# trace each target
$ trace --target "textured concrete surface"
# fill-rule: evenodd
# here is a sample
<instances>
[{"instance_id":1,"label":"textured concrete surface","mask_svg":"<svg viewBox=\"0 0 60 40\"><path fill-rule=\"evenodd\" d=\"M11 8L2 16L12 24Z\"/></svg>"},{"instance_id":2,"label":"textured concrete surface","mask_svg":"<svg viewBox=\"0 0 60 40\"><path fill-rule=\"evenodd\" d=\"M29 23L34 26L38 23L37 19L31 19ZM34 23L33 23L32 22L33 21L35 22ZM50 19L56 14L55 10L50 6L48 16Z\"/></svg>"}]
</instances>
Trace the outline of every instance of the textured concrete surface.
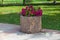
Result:
<instances>
[{"instance_id":1,"label":"textured concrete surface","mask_svg":"<svg viewBox=\"0 0 60 40\"><path fill-rule=\"evenodd\" d=\"M42 25L41 20L41 16L35 16L37 17L33 16L35 17L30 17L20 16L20 21L21 25L20 29L21 28L20 30L27 33L35 33L40 32L42 28L41 29Z\"/></svg>"},{"instance_id":2,"label":"textured concrete surface","mask_svg":"<svg viewBox=\"0 0 60 40\"><path fill-rule=\"evenodd\" d=\"M19 33L20 26L18 25L10 24L6 24L0 23L0 40L60 40L60 31L54 30L45 29L41 30L46 32L43 32L33 34L28 34L20 32Z\"/></svg>"}]
</instances>

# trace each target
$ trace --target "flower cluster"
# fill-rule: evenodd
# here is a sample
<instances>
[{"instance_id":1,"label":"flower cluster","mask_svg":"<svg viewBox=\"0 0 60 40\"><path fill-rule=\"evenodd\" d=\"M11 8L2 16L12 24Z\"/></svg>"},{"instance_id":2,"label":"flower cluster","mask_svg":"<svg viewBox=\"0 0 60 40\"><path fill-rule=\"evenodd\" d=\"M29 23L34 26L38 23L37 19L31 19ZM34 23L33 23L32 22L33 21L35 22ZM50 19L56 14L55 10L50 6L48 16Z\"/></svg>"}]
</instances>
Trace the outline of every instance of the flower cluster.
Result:
<instances>
[{"instance_id":1,"label":"flower cluster","mask_svg":"<svg viewBox=\"0 0 60 40\"><path fill-rule=\"evenodd\" d=\"M22 8L21 14L24 16L42 16L42 10L39 6L38 9L35 9L31 4L30 6L26 6L26 8Z\"/></svg>"}]
</instances>

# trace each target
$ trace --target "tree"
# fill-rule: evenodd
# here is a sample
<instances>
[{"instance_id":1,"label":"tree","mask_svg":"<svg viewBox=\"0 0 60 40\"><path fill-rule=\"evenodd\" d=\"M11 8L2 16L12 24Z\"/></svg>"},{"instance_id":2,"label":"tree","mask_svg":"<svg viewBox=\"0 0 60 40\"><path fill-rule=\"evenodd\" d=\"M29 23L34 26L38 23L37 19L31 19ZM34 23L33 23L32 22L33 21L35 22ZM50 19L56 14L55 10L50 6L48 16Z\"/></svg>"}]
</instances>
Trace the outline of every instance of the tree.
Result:
<instances>
[{"instance_id":1,"label":"tree","mask_svg":"<svg viewBox=\"0 0 60 40\"><path fill-rule=\"evenodd\" d=\"M32 0L25 0L26 3L28 3L32 2Z\"/></svg>"},{"instance_id":2,"label":"tree","mask_svg":"<svg viewBox=\"0 0 60 40\"><path fill-rule=\"evenodd\" d=\"M2 0L2 4L3 4L3 0Z\"/></svg>"},{"instance_id":3,"label":"tree","mask_svg":"<svg viewBox=\"0 0 60 40\"><path fill-rule=\"evenodd\" d=\"M56 4L56 0L54 0L54 2L52 3Z\"/></svg>"},{"instance_id":4,"label":"tree","mask_svg":"<svg viewBox=\"0 0 60 40\"><path fill-rule=\"evenodd\" d=\"M1 5L3 8L3 1L5 0L1 0Z\"/></svg>"},{"instance_id":5,"label":"tree","mask_svg":"<svg viewBox=\"0 0 60 40\"><path fill-rule=\"evenodd\" d=\"M25 4L25 0L23 0L23 6Z\"/></svg>"}]
</instances>

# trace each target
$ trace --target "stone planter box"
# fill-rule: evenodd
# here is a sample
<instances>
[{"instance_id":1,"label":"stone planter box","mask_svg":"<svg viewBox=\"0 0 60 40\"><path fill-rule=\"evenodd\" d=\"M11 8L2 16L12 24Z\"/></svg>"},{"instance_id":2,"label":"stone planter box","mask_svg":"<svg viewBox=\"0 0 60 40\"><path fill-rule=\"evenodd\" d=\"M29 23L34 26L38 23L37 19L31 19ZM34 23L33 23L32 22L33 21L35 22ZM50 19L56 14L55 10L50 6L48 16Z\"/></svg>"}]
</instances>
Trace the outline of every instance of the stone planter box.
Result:
<instances>
[{"instance_id":1,"label":"stone planter box","mask_svg":"<svg viewBox=\"0 0 60 40\"><path fill-rule=\"evenodd\" d=\"M42 27L42 22L41 24L42 20L41 22L41 16L36 16L30 17L24 16L20 16L20 22L21 26L20 27L20 31L27 33L36 33L41 31Z\"/></svg>"}]
</instances>

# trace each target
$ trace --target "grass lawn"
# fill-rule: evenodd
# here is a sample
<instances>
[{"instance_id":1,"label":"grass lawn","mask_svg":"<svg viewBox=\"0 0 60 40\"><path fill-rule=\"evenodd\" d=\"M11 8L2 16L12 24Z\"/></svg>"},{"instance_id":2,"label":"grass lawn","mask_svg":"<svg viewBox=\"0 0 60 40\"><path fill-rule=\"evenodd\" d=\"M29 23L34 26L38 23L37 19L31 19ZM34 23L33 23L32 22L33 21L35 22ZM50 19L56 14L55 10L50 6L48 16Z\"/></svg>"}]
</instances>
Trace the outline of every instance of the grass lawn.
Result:
<instances>
[{"instance_id":1,"label":"grass lawn","mask_svg":"<svg viewBox=\"0 0 60 40\"><path fill-rule=\"evenodd\" d=\"M54 5L56 6L52 5L48 6L49 5L40 5L40 6L42 9L43 10L42 23L43 28L52 29L60 30L60 6L58 5ZM19 25L20 23L20 17L18 13L19 12L21 11L22 7L25 7L23 6L12 6L8 7L0 7L0 23L4 23L17 24Z\"/></svg>"},{"instance_id":2,"label":"grass lawn","mask_svg":"<svg viewBox=\"0 0 60 40\"><path fill-rule=\"evenodd\" d=\"M23 2L23 0L3 0L3 4L9 4L14 3L18 3L22 4ZM2 2L2 0L0 0L0 5Z\"/></svg>"},{"instance_id":3,"label":"grass lawn","mask_svg":"<svg viewBox=\"0 0 60 40\"><path fill-rule=\"evenodd\" d=\"M34 4L41 3L53 3L55 1L53 0L32 0L32 2L30 3L29 4ZM56 3L60 3L60 0L56 0ZM28 4L28 3L26 1L26 4Z\"/></svg>"},{"instance_id":4,"label":"grass lawn","mask_svg":"<svg viewBox=\"0 0 60 40\"><path fill-rule=\"evenodd\" d=\"M6 4L17 3L23 4L23 0L3 0L3 4ZM51 3L55 0L50 0L51 1L47 0L31 0L33 4L34 3ZM0 0L0 4L2 4L2 0ZM58 2L60 2L60 0L56 0ZM27 3L27 2L26 1L26 3Z\"/></svg>"},{"instance_id":5,"label":"grass lawn","mask_svg":"<svg viewBox=\"0 0 60 40\"><path fill-rule=\"evenodd\" d=\"M19 17L19 14L18 14L21 10L23 6L11 6L9 7L0 7L0 23L8 23L15 24L19 24L19 19L20 21Z\"/></svg>"}]
</instances>

